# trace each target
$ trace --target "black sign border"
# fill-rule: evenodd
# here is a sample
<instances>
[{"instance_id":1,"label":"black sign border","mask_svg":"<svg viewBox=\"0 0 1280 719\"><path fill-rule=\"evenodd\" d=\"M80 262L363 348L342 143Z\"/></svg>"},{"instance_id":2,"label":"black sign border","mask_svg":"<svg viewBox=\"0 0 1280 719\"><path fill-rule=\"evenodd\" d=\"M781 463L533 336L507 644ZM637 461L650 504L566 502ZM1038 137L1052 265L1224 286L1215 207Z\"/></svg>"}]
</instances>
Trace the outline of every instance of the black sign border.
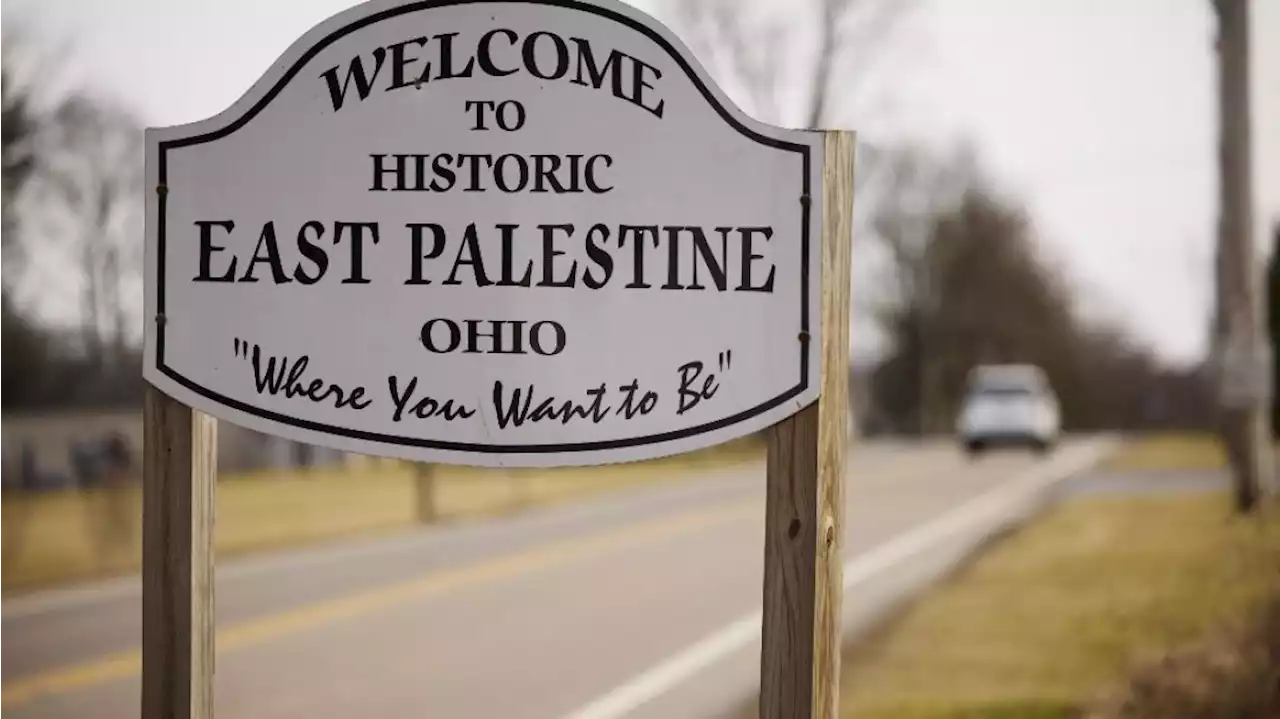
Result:
<instances>
[{"instance_id":1,"label":"black sign border","mask_svg":"<svg viewBox=\"0 0 1280 719\"><path fill-rule=\"evenodd\" d=\"M809 386L810 321L809 300L811 185L811 146L764 136L745 126L716 99L684 57L666 38L644 23L610 9L574 0L420 0L362 17L329 34L303 53L262 98L237 120L216 131L181 139L158 142L158 186L167 188L167 151L214 141L236 132L265 108L315 55L338 39L358 29L403 14L441 7L480 4L528 4L553 6L595 14L621 24L648 37L672 57L724 121L741 134L758 143L778 149L799 153L803 159L801 248L801 319L799 382L789 390L748 410L694 427L643 436L593 442L491 445L400 436L330 425L274 412L219 394L183 376L164 363L165 321L157 321L155 367L164 375L197 394L223 405L264 419L320 433L385 444L473 453L508 454L536 454L599 451L663 443L715 431L744 421L772 409L806 391ZM156 311L158 318L165 318L166 215L166 191L157 196Z\"/></svg>"}]
</instances>

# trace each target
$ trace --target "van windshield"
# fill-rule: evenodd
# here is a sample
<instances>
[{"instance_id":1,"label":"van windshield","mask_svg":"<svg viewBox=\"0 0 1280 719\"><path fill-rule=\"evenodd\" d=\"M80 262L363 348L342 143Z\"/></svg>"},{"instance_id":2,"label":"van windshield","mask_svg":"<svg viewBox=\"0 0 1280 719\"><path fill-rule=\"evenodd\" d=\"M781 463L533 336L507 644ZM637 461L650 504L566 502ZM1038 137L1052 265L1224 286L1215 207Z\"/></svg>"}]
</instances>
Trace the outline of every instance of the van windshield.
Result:
<instances>
[{"instance_id":1,"label":"van windshield","mask_svg":"<svg viewBox=\"0 0 1280 719\"><path fill-rule=\"evenodd\" d=\"M1035 393L1033 389L1025 386L1011 385L980 385L971 392L972 396L976 398L997 398L1001 399L1010 398L1022 398L1033 397Z\"/></svg>"}]
</instances>

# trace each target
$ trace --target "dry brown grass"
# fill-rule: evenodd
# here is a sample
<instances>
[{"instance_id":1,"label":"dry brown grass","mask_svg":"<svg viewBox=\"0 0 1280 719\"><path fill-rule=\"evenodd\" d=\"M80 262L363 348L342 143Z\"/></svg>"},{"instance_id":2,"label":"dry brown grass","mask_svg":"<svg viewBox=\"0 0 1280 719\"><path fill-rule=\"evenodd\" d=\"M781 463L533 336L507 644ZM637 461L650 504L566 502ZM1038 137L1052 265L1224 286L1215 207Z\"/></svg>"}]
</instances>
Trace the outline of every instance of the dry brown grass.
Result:
<instances>
[{"instance_id":1,"label":"dry brown grass","mask_svg":"<svg viewBox=\"0 0 1280 719\"><path fill-rule=\"evenodd\" d=\"M842 684L842 716L866 719L977 718L1040 718L1077 716L1092 698L1121 683L1133 667L1219 627L1238 621L1274 591L1280 578L1280 517L1236 518L1225 495L1215 494L1076 500L1053 510L1044 518L1000 542L848 658Z\"/></svg>"},{"instance_id":2,"label":"dry brown grass","mask_svg":"<svg viewBox=\"0 0 1280 719\"><path fill-rule=\"evenodd\" d=\"M1207 433L1164 433L1135 438L1127 442L1102 464L1105 469L1119 471L1146 470L1216 470L1226 466L1226 454L1221 442L1217 437Z\"/></svg>"},{"instance_id":3,"label":"dry brown grass","mask_svg":"<svg viewBox=\"0 0 1280 719\"><path fill-rule=\"evenodd\" d=\"M408 528L418 523L414 469L407 463L385 461L357 469L316 469L303 471L263 472L219 479L214 540L219 557L267 549ZM136 571L140 561L140 494L136 487L123 492L73 491L36 494L5 494L3 501L3 588L6 595L31 589ZM434 492L439 521L453 521L502 514L574 500L609 491L696 476L698 472L746 465L762 459L762 444L750 438L698 452L645 462L594 467L548 470L493 470L459 467L438 467ZM108 543L106 519L114 508L123 519L119 543Z\"/></svg>"},{"instance_id":4,"label":"dry brown grass","mask_svg":"<svg viewBox=\"0 0 1280 719\"><path fill-rule=\"evenodd\" d=\"M1280 716L1280 597L1279 593L1249 622L1240 627L1216 633L1205 640L1174 651L1139 668L1125 687L1099 703L1088 715L1092 719L1272 719Z\"/></svg>"}]
</instances>

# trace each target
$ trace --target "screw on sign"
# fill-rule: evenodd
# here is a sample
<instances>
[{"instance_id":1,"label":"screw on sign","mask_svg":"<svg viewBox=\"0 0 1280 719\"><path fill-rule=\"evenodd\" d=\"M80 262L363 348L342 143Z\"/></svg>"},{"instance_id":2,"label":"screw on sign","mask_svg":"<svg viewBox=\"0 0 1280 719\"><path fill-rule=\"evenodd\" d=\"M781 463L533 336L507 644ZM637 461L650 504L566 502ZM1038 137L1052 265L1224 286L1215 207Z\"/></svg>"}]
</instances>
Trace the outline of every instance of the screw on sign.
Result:
<instances>
[{"instance_id":1,"label":"screw on sign","mask_svg":"<svg viewBox=\"0 0 1280 719\"><path fill-rule=\"evenodd\" d=\"M151 386L147 416L149 518L145 560L143 716L206 716L212 711L208 683L212 660L208 554L214 417L301 442L420 461L487 466L571 466L640 460L703 448L770 428L762 709L764 716L832 715L838 654L840 498L847 419L848 287L853 135L787 130L755 122L731 103L674 35L650 17L612 0L372 1L332 17L305 34L230 109L201 123L148 130L146 302L149 323L143 372Z\"/></svg>"}]
</instances>

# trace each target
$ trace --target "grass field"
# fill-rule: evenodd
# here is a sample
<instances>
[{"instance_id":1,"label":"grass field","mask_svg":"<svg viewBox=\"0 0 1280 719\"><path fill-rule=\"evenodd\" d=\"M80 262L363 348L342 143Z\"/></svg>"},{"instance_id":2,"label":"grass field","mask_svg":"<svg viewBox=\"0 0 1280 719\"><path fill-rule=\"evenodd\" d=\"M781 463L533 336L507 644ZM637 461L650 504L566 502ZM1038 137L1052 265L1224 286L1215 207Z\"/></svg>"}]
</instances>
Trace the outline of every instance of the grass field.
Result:
<instances>
[{"instance_id":1,"label":"grass field","mask_svg":"<svg viewBox=\"0 0 1280 719\"><path fill-rule=\"evenodd\" d=\"M218 483L215 528L216 553L221 557L259 550L408 528L418 523L418 499L414 468L406 463L380 462L358 470L320 469L223 477ZM6 494L3 500L3 589L6 596L42 587L137 571L140 561L140 493L136 487L123 492L73 491L34 495ZM751 438L694 453L651 461L606 466L549 470L491 470L457 467L437 467L432 489L437 521L451 521L507 513L633 486L685 477L702 470L732 467L759 460L763 455L762 445Z\"/></svg>"},{"instance_id":2,"label":"grass field","mask_svg":"<svg viewBox=\"0 0 1280 719\"><path fill-rule=\"evenodd\" d=\"M383 461L358 470L318 470L260 473L222 478L218 485L216 544L220 556L407 528L417 523L417 485L411 465ZM37 588L136 571L139 564L140 505L137 490L125 493L63 492L27 496L5 494L3 501L3 593L9 595ZM547 470L487 470L444 466L438 470L433 497L439 522L511 512L710 469L761 460L764 448L753 438L702 451L658 460L600 467ZM1134 440L1107 462L1113 469L1206 468L1222 466L1223 456L1215 438L1207 435L1164 435ZM109 541L114 526L119 540Z\"/></svg>"},{"instance_id":3,"label":"grass field","mask_svg":"<svg viewBox=\"0 0 1280 719\"><path fill-rule=\"evenodd\" d=\"M1102 466L1106 469L1120 471L1177 469L1192 470L1214 470L1226 467L1226 453L1219 438L1209 433L1168 433L1134 438L1107 459Z\"/></svg>"},{"instance_id":4,"label":"grass field","mask_svg":"<svg viewBox=\"0 0 1280 719\"><path fill-rule=\"evenodd\" d=\"M1227 496L1216 493L1073 500L1050 511L1044 518L1006 538L846 655L841 691L843 717L866 719L1041 719L1073 717L1083 707L1122 684L1135 665L1217 629L1241 621L1280 588L1280 516L1233 517Z\"/></svg>"}]
</instances>

